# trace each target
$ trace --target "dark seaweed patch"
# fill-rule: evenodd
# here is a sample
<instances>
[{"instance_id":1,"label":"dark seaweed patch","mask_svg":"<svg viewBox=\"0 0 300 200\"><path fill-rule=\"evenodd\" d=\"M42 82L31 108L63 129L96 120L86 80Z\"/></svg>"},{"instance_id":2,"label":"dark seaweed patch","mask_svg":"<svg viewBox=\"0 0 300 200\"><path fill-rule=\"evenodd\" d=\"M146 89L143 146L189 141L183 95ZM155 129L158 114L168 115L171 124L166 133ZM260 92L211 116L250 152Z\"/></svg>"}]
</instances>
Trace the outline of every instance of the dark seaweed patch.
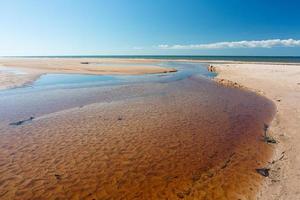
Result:
<instances>
[{"instance_id":1,"label":"dark seaweed patch","mask_svg":"<svg viewBox=\"0 0 300 200\"><path fill-rule=\"evenodd\" d=\"M33 120L35 118L31 116L30 118L23 120L22 120L15 122L10 123L9 125L14 126L18 126L24 124L25 122L29 122Z\"/></svg>"}]
</instances>

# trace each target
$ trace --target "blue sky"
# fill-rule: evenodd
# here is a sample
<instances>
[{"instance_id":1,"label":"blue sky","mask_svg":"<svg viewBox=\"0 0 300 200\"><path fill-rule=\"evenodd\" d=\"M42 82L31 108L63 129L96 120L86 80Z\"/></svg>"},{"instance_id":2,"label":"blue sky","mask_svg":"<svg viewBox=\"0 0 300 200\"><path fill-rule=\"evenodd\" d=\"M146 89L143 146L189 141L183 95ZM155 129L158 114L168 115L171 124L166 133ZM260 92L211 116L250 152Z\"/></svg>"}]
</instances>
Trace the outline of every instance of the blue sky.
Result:
<instances>
[{"instance_id":1,"label":"blue sky","mask_svg":"<svg viewBox=\"0 0 300 200\"><path fill-rule=\"evenodd\" d=\"M0 55L4 56L9 55L106 55L159 54L176 55L180 54L189 55L286 55L300 56L300 2L296 0L251 0L246 1L238 0L98 0L46 0L42 1L34 0L0 0ZM247 41L240 43L231 43L231 42Z\"/></svg>"}]
</instances>

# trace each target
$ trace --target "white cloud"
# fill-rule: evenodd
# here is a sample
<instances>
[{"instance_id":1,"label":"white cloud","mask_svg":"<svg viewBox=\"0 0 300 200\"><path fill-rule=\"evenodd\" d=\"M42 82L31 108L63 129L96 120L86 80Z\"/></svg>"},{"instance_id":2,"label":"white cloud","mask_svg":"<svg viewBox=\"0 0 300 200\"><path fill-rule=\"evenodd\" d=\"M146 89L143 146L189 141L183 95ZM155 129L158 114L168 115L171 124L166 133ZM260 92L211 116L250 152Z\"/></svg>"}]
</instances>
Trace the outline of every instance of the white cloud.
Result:
<instances>
[{"instance_id":1,"label":"white cloud","mask_svg":"<svg viewBox=\"0 0 300 200\"><path fill-rule=\"evenodd\" d=\"M170 45L164 44L158 45L159 50L160 49L215 49L236 48L262 48L283 47L300 47L300 40L288 39L283 40L281 39L272 39L268 40L261 40L243 41L225 42L221 42L205 44L201 44L181 45L178 44L174 45Z\"/></svg>"}]
</instances>

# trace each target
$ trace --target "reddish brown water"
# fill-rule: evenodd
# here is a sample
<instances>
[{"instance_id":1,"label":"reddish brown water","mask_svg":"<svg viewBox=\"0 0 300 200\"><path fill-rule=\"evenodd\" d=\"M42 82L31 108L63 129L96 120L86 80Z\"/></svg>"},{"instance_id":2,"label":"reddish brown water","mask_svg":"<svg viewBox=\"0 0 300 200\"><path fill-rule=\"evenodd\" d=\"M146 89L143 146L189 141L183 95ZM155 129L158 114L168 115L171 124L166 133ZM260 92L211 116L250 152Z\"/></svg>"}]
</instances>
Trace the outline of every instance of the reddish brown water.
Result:
<instances>
[{"instance_id":1,"label":"reddish brown water","mask_svg":"<svg viewBox=\"0 0 300 200\"><path fill-rule=\"evenodd\" d=\"M255 168L264 166L271 153L270 147L262 141L263 125L271 120L274 110L273 104L266 99L249 92L219 86L208 80L192 78L169 83L152 83L130 86L123 86L104 91L91 88L92 100L83 96L76 108L71 94L77 94L82 89L61 92L61 104L54 104L41 97L32 99L34 103L28 103L17 113L9 112L16 108L7 108L1 115L2 121L0 125L0 199L208 199L253 199L261 182L261 177L255 172ZM30 113L35 113L36 119L19 126L7 125L14 118L28 118ZM62 107L67 108L72 107L67 110L59 111Z\"/></svg>"}]
</instances>

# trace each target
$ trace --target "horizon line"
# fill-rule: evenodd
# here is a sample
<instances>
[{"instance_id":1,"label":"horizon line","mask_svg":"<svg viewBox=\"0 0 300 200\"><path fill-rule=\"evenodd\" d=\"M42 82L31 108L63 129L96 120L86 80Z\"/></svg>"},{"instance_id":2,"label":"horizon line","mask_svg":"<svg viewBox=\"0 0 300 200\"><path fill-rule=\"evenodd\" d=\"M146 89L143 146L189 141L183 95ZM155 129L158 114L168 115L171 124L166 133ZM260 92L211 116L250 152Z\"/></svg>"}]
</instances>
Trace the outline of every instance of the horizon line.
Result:
<instances>
[{"instance_id":1,"label":"horizon line","mask_svg":"<svg viewBox=\"0 0 300 200\"><path fill-rule=\"evenodd\" d=\"M110 54L112 55L106 54L72 54L58 55L52 54L54 55L13 55L1 56L0 54L0 58L11 57L300 57L300 55L294 56L296 55L197 55L179 54L169 54L171 55L165 54L118 54Z\"/></svg>"}]
</instances>

